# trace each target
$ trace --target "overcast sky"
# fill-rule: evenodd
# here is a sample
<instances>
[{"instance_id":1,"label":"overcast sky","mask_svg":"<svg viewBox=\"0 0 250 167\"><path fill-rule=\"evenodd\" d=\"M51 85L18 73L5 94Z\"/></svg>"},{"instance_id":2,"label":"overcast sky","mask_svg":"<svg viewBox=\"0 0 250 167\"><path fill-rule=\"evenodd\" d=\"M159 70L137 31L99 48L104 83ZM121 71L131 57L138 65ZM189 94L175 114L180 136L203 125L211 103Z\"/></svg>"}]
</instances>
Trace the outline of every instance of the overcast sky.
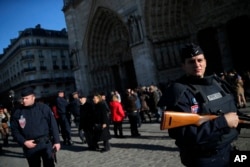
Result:
<instances>
[{"instance_id":1,"label":"overcast sky","mask_svg":"<svg viewBox=\"0 0 250 167\"><path fill-rule=\"evenodd\" d=\"M62 10L63 4L63 0L0 0L0 54L4 53L3 52L3 48L7 48L10 43L10 39L17 38L18 36L18 32L23 30L27 28L35 28L36 24L40 24L42 28L46 29L55 30L61 30L66 27L66 25L63 11Z\"/></svg>"}]
</instances>

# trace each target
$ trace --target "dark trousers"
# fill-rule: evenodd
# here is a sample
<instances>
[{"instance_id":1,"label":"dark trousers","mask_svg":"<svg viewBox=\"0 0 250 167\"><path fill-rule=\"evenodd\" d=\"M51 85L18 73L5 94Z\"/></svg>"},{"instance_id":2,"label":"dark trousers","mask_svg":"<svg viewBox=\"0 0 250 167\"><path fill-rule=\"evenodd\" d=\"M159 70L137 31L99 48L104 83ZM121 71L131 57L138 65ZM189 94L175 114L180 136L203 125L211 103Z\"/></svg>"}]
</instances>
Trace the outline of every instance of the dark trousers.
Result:
<instances>
[{"instance_id":1,"label":"dark trousers","mask_svg":"<svg viewBox=\"0 0 250 167\"><path fill-rule=\"evenodd\" d=\"M79 137L80 138L82 142L86 142L86 139L85 138L83 129L78 129L78 133Z\"/></svg>"},{"instance_id":2,"label":"dark trousers","mask_svg":"<svg viewBox=\"0 0 250 167\"><path fill-rule=\"evenodd\" d=\"M133 136L137 136L139 134L138 129L137 123L138 119L137 112L130 112L129 114L128 112L128 117L130 125L131 135Z\"/></svg>"},{"instance_id":3,"label":"dark trousers","mask_svg":"<svg viewBox=\"0 0 250 167\"><path fill-rule=\"evenodd\" d=\"M52 156L52 147L51 143L47 144L42 143L44 144L38 144L35 149L25 151L27 159L29 166L30 167L41 167L41 159L43 162L43 166L46 167L55 167L54 160Z\"/></svg>"},{"instance_id":4,"label":"dark trousers","mask_svg":"<svg viewBox=\"0 0 250 167\"><path fill-rule=\"evenodd\" d=\"M89 149L91 150L95 150L97 147L97 145L95 141L94 140L94 133L92 129L91 130L89 129L87 130L86 128L84 131L84 134L86 141L87 144Z\"/></svg>"},{"instance_id":5,"label":"dark trousers","mask_svg":"<svg viewBox=\"0 0 250 167\"><path fill-rule=\"evenodd\" d=\"M67 117L66 114L62 114L61 116L60 114L60 124L62 137L64 141L71 140L71 128Z\"/></svg>"},{"instance_id":6,"label":"dark trousers","mask_svg":"<svg viewBox=\"0 0 250 167\"><path fill-rule=\"evenodd\" d=\"M77 128L79 128L80 120L80 116L76 116L75 114L74 118L74 122Z\"/></svg>"},{"instance_id":7,"label":"dark trousers","mask_svg":"<svg viewBox=\"0 0 250 167\"><path fill-rule=\"evenodd\" d=\"M41 159L40 155L35 155L29 158L27 158L27 159L29 166L30 167L41 167ZM47 158L47 155L43 155L45 156L42 156L43 163L44 165L42 166L47 167L55 167L55 166L53 158Z\"/></svg>"},{"instance_id":8,"label":"dark trousers","mask_svg":"<svg viewBox=\"0 0 250 167\"><path fill-rule=\"evenodd\" d=\"M110 149L110 145L109 140L104 140L106 141L103 141L104 150L107 151L111 150Z\"/></svg>"},{"instance_id":9,"label":"dark trousers","mask_svg":"<svg viewBox=\"0 0 250 167\"><path fill-rule=\"evenodd\" d=\"M121 138L123 135L123 131L122 122L113 122L114 130L114 134L116 137L120 136ZM119 131L119 135L118 134Z\"/></svg>"},{"instance_id":10,"label":"dark trousers","mask_svg":"<svg viewBox=\"0 0 250 167\"><path fill-rule=\"evenodd\" d=\"M137 113L137 126L140 127L141 127L141 122L142 122L140 114L140 113L139 109L136 113Z\"/></svg>"},{"instance_id":11,"label":"dark trousers","mask_svg":"<svg viewBox=\"0 0 250 167\"><path fill-rule=\"evenodd\" d=\"M183 164L187 167L229 167L230 161L230 156L231 146L229 145L230 146L226 146L220 150L216 153L209 155L203 155L203 153L196 153L195 151L189 152L191 151L186 152L181 151L180 154L181 160Z\"/></svg>"},{"instance_id":12,"label":"dark trousers","mask_svg":"<svg viewBox=\"0 0 250 167\"><path fill-rule=\"evenodd\" d=\"M140 113L141 118L142 122L146 122L146 118L145 115L147 115L150 123L151 121L152 123L150 111L148 110L141 110Z\"/></svg>"}]
</instances>

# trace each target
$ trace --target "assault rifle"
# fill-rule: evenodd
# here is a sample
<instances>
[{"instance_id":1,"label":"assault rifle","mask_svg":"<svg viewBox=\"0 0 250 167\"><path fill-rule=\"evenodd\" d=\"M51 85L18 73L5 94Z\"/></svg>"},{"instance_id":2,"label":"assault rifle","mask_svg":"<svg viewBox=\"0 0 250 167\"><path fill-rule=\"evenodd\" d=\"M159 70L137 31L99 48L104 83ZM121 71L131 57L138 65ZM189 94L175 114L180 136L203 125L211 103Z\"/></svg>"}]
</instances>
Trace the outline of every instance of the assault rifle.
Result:
<instances>
[{"instance_id":1,"label":"assault rifle","mask_svg":"<svg viewBox=\"0 0 250 167\"><path fill-rule=\"evenodd\" d=\"M202 124L207 121L212 120L218 117L217 115L202 115L191 113L182 112L170 111L164 111L162 117L160 125L160 129L162 130L174 128L183 126L192 125L200 126ZM239 123L242 124L249 124L250 126L250 116L244 115L239 115Z\"/></svg>"}]
</instances>

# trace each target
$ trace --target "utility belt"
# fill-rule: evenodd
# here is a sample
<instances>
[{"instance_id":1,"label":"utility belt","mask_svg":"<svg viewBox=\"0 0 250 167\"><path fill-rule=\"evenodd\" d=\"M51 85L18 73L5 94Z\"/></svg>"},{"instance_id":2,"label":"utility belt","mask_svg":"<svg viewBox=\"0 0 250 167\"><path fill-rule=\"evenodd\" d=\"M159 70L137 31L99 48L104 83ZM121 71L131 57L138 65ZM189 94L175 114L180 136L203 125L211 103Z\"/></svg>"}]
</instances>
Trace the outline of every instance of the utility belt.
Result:
<instances>
[{"instance_id":1,"label":"utility belt","mask_svg":"<svg viewBox=\"0 0 250 167\"><path fill-rule=\"evenodd\" d=\"M34 139L34 142L35 144L44 143L48 144L50 142L50 138L47 136L44 136Z\"/></svg>"},{"instance_id":2,"label":"utility belt","mask_svg":"<svg viewBox=\"0 0 250 167\"><path fill-rule=\"evenodd\" d=\"M220 152L217 150L208 150L206 151L200 151L196 153L196 156L203 157L211 157L218 154Z\"/></svg>"},{"instance_id":3,"label":"utility belt","mask_svg":"<svg viewBox=\"0 0 250 167\"><path fill-rule=\"evenodd\" d=\"M198 150L200 151L194 150L181 150L180 153L181 157L187 157L185 158L190 157L204 158L208 158L216 155L220 152L217 150L206 150L202 151Z\"/></svg>"}]
</instances>

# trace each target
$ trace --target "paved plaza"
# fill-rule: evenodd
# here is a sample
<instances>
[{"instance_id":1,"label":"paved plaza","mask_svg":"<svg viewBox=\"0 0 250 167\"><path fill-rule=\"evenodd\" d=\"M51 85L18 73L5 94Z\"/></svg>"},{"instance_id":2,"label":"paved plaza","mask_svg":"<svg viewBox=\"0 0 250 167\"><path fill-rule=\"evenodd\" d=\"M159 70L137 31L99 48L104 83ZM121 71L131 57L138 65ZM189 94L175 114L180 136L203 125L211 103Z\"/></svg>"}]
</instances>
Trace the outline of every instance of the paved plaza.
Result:
<instances>
[{"instance_id":1,"label":"paved plaza","mask_svg":"<svg viewBox=\"0 0 250 167\"><path fill-rule=\"evenodd\" d=\"M80 139L77 135L77 130L73 125L72 127L73 141L76 143L72 146L64 146L63 144L61 150L57 154L58 162L56 166L61 167L118 167L116 166L125 167L182 167L179 157L178 150L175 145L173 140L169 138L167 130L161 131L159 123L144 123L139 129L142 136L140 137L130 137L130 132L129 127L128 120L125 120L124 125L124 133L127 138L113 138L110 140L111 146L111 151L103 153L94 151L87 150L87 145L80 142ZM9 147L3 147L3 152L0 156L0 167L27 167L28 165L25 158L23 156L21 148L17 144L12 141L11 137ZM241 150L246 150L250 151L250 129L243 129L239 138L234 144ZM248 107L243 110L243 112L250 112L250 108ZM113 133L111 124L111 135Z\"/></svg>"}]
</instances>

